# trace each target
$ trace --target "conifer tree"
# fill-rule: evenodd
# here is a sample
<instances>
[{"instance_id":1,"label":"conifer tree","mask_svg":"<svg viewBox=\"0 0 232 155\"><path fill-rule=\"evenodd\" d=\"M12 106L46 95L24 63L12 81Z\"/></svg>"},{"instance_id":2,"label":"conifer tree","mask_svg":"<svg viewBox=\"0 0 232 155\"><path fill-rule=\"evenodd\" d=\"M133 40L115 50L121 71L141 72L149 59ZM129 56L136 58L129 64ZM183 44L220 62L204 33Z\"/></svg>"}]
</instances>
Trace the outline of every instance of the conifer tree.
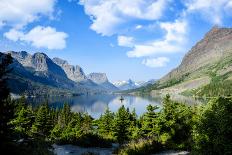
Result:
<instances>
[{"instance_id":1,"label":"conifer tree","mask_svg":"<svg viewBox=\"0 0 232 155\"><path fill-rule=\"evenodd\" d=\"M32 126L33 121L34 119L32 109L29 107L22 107L20 111L17 112L16 117L11 123L15 126L14 127L16 131L17 132L18 132L23 136L28 135L30 130Z\"/></svg>"},{"instance_id":2,"label":"conifer tree","mask_svg":"<svg viewBox=\"0 0 232 155\"><path fill-rule=\"evenodd\" d=\"M155 130L156 130L155 128L157 115L155 111L156 110L159 108L156 106L148 105L147 107L147 111L144 115L142 121L142 131L145 136L151 137L155 135Z\"/></svg>"},{"instance_id":3,"label":"conifer tree","mask_svg":"<svg viewBox=\"0 0 232 155\"><path fill-rule=\"evenodd\" d=\"M109 107L107 107L107 109L105 111L103 115L102 114L98 121L98 130L101 135L111 136L110 135L112 130L113 124L114 115L109 109Z\"/></svg>"},{"instance_id":4,"label":"conifer tree","mask_svg":"<svg viewBox=\"0 0 232 155\"><path fill-rule=\"evenodd\" d=\"M125 109L124 105L122 106L121 106L116 114L114 121L114 135L119 143L121 144L128 140L130 135L129 135L130 119L130 113Z\"/></svg>"},{"instance_id":5,"label":"conifer tree","mask_svg":"<svg viewBox=\"0 0 232 155\"><path fill-rule=\"evenodd\" d=\"M69 104L67 103L65 103L63 108L61 114L60 122L62 127L65 127L67 124L68 126L68 124L71 119L71 109Z\"/></svg>"},{"instance_id":6,"label":"conifer tree","mask_svg":"<svg viewBox=\"0 0 232 155\"><path fill-rule=\"evenodd\" d=\"M38 110L36 115L35 124L35 128L37 132L37 133L41 134L45 136L49 135L50 131L52 127L52 122L51 118L50 111L48 104L49 103L44 103L46 104L41 105Z\"/></svg>"},{"instance_id":7,"label":"conifer tree","mask_svg":"<svg viewBox=\"0 0 232 155\"><path fill-rule=\"evenodd\" d=\"M86 134L91 133L92 129L92 124L93 118L89 115L86 113L84 114L83 115L83 120L81 128L82 133Z\"/></svg>"}]
</instances>

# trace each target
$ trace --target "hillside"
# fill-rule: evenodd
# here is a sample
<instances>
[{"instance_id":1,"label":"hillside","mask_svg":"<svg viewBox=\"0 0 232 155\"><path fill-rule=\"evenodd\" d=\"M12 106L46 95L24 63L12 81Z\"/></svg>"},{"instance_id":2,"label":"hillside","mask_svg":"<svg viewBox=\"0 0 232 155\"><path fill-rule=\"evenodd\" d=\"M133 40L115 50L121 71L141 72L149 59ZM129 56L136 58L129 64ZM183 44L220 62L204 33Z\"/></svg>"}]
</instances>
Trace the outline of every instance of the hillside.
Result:
<instances>
[{"instance_id":1,"label":"hillside","mask_svg":"<svg viewBox=\"0 0 232 155\"><path fill-rule=\"evenodd\" d=\"M68 62L59 58L50 59L46 54L37 52L32 55L24 51L18 52L12 51L7 52L13 57L13 62L10 66L12 69L11 73L8 76L8 85L11 92L17 94L21 95L22 94L31 96L44 95L68 95L100 93L105 93L110 92L116 90L113 88L106 88L99 84L93 81L86 76L83 70L79 65L75 66L68 64ZM1 57L4 56L4 53L1 53Z\"/></svg>"},{"instance_id":2,"label":"hillside","mask_svg":"<svg viewBox=\"0 0 232 155\"><path fill-rule=\"evenodd\" d=\"M143 93L146 92L152 92L152 94L158 93L162 93L164 94L169 93L174 94L178 93L179 94L201 96L227 95L231 93L232 87L232 28L225 28L213 27L204 37L204 38L197 43L184 57L181 63L178 67L174 69L162 78L155 84L135 90L135 92Z\"/></svg>"}]
</instances>

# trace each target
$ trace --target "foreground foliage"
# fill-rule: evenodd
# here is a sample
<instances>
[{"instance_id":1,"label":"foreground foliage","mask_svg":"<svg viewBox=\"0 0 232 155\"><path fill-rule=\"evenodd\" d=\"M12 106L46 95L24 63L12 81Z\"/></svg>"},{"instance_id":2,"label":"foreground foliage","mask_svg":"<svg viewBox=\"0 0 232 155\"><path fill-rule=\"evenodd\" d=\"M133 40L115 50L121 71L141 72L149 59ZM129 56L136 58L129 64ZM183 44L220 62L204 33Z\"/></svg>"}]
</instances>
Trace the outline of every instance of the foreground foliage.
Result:
<instances>
[{"instance_id":1,"label":"foreground foliage","mask_svg":"<svg viewBox=\"0 0 232 155\"><path fill-rule=\"evenodd\" d=\"M138 118L134 110L131 111L123 106L119 108L116 113L112 112L107 108L105 112L99 119L95 119L86 113L77 113L71 112L70 106L66 104L60 109L50 109L47 102L35 108L25 104L25 99L21 99L17 101L8 101L16 106L14 118L9 123L13 130L12 134L17 143L11 143L7 146L15 147L25 154L36 154L36 150L40 150L41 154L51 154L48 150L50 144L54 143L63 144L72 144L87 147L111 147L112 143L120 143L119 148L114 152L117 154L150 154L169 149L191 151L192 154L232 154L232 129L231 125L232 121L231 114L232 101L231 97L219 97L212 100L207 104L193 107L180 103L172 101L168 95L163 99L162 109L156 106L150 105L147 106L147 112ZM21 138L23 141L19 142Z\"/></svg>"}]
</instances>

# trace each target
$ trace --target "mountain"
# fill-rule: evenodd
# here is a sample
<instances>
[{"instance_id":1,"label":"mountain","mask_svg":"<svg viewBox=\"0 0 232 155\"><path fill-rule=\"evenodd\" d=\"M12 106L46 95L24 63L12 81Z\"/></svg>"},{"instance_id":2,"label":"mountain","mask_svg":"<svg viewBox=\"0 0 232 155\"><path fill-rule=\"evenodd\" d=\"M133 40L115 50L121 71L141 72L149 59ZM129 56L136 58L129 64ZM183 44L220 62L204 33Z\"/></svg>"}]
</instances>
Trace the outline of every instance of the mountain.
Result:
<instances>
[{"instance_id":1,"label":"mountain","mask_svg":"<svg viewBox=\"0 0 232 155\"><path fill-rule=\"evenodd\" d=\"M151 88L151 86L143 88L142 92L151 91L154 93L176 93L189 94L199 96L207 96L218 95L214 93L216 92L224 94L229 94L232 89L232 33L232 28L220 28L215 26L207 33L202 40L201 40L194 46L191 49L184 57L180 65L155 83Z\"/></svg>"},{"instance_id":2,"label":"mountain","mask_svg":"<svg viewBox=\"0 0 232 155\"><path fill-rule=\"evenodd\" d=\"M53 62L60 66L64 71L68 77L70 79L76 82L78 82L82 81L87 80L87 78L83 70L80 66L76 65L76 66L71 65L65 60L58 58L53 58L53 60L52 58Z\"/></svg>"},{"instance_id":3,"label":"mountain","mask_svg":"<svg viewBox=\"0 0 232 155\"><path fill-rule=\"evenodd\" d=\"M69 79L79 84L84 85L87 87L92 88L101 89L97 83L95 83L89 79L88 78L85 74L83 70L80 66L76 65L76 66L71 65L65 60L58 58L54 58L52 59L54 63L55 63L62 68Z\"/></svg>"},{"instance_id":4,"label":"mountain","mask_svg":"<svg viewBox=\"0 0 232 155\"><path fill-rule=\"evenodd\" d=\"M138 88L140 85L139 84L135 82L130 79L126 81L119 81L113 82L114 85L121 90L128 90Z\"/></svg>"},{"instance_id":5,"label":"mountain","mask_svg":"<svg viewBox=\"0 0 232 155\"><path fill-rule=\"evenodd\" d=\"M109 91L115 91L119 90L118 88L108 81L108 79L105 73L90 73L87 77L87 78L101 86L105 89Z\"/></svg>"},{"instance_id":6,"label":"mountain","mask_svg":"<svg viewBox=\"0 0 232 155\"><path fill-rule=\"evenodd\" d=\"M13 70L8 76L8 84L10 88L12 93L30 95L30 96L39 95L59 95L91 93L103 93L109 91L113 91L108 88L102 87L102 84L98 84L87 78L82 68L78 66L74 66L70 65L67 61L57 58L50 59L46 54L37 52L32 55L24 51L18 52L10 51L5 53L10 53L13 58L13 62L10 66ZM1 55L5 55L2 52Z\"/></svg>"}]
</instances>

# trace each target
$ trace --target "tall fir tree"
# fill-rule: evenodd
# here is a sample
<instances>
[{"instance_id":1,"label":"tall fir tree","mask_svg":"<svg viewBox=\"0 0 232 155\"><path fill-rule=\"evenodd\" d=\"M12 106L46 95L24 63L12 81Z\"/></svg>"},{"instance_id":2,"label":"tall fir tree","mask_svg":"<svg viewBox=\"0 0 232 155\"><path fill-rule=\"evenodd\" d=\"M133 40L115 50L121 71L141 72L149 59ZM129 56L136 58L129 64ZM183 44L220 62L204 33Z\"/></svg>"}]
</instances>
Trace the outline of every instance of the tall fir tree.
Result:
<instances>
[{"instance_id":1,"label":"tall fir tree","mask_svg":"<svg viewBox=\"0 0 232 155\"><path fill-rule=\"evenodd\" d=\"M20 110L16 113L16 117L15 119L11 121L11 123L14 127L15 131L19 133L22 137L30 135L30 132L34 119L32 108L28 106L24 107L22 107L21 110Z\"/></svg>"},{"instance_id":2,"label":"tall fir tree","mask_svg":"<svg viewBox=\"0 0 232 155\"><path fill-rule=\"evenodd\" d=\"M47 136L49 135L51 130L53 126L51 116L50 110L47 101L46 103L40 106L37 112L35 121L34 126L34 128L35 126L34 131L37 133L43 136Z\"/></svg>"},{"instance_id":3,"label":"tall fir tree","mask_svg":"<svg viewBox=\"0 0 232 155\"><path fill-rule=\"evenodd\" d=\"M146 137L151 137L155 135L156 129L155 130L156 124L157 115L155 111L156 110L159 108L156 106L148 105L147 108L147 112L143 115L142 120L142 131L143 135L148 136Z\"/></svg>"},{"instance_id":4,"label":"tall fir tree","mask_svg":"<svg viewBox=\"0 0 232 155\"><path fill-rule=\"evenodd\" d=\"M122 106L121 106L115 116L114 123L114 127L113 132L114 130L114 135L119 143L121 144L128 140L130 136L129 134L130 132L129 133L130 121L130 113L125 109L124 105Z\"/></svg>"},{"instance_id":5,"label":"tall fir tree","mask_svg":"<svg viewBox=\"0 0 232 155\"><path fill-rule=\"evenodd\" d=\"M98 121L98 130L101 135L110 136L111 136L112 132L111 133L113 126L114 113L112 113L109 109L109 108L108 106L104 113L103 116L102 114Z\"/></svg>"}]
</instances>

